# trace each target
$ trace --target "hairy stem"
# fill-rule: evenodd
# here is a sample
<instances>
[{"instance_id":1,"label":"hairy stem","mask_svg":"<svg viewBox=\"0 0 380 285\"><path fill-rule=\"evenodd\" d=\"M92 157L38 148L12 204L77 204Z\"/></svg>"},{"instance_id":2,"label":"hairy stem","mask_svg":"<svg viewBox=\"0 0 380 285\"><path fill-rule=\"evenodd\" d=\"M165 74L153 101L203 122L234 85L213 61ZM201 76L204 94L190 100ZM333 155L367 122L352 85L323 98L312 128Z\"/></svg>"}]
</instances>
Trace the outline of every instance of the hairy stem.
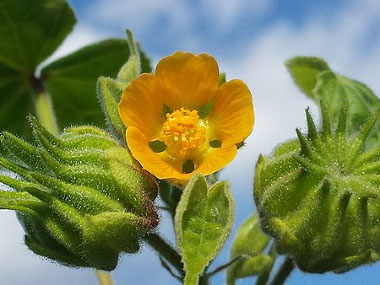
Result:
<instances>
[{"instance_id":1,"label":"hairy stem","mask_svg":"<svg viewBox=\"0 0 380 285\"><path fill-rule=\"evenodd\" d=\"M287 257L284 262L281 266L279 270L273 279L271 283L271 285L279 285L283 284L295 267L293 262L291 258Z\"/></svg>"},{"instance_id":2,"label":"hairy stem","mask_svg":"<svg viewBox=\"0 0 380 285\"><path fill-rule=\"evenodd\" d=\"M153 234L148 234L145 238L146 243L154 250L163 258L173 266L181 275L182 276L184 276L184 272L182 263L181 262L181 257L176 250L157 234L155 233L151 233Z\"/></svg>"},{"instance_id":3,"label":"hairy stem","mask_svg":"<svg viewBox=\"0 0 380 285\"><path fill-rule=\"evenodd\" d=\"M110 273L105 271L97 270L96 271L96 275L98 279L99 283L99 285L112 285L114 284L111 277Z\"/></svg>"},{"instance_id":4,"label":"hairy stem","mask_svg":"<svg viewBox=\"0 0 380 285\"><path fill-rule=\"evenodd\" d=\"M34 104L35 110L37 117L43 126L49 131L53 134L56 135L60 132L57 124L57 120L54 111L52 102L49 94L47 93L43 83L43 79L38 78L33 74L29 78L29 82L32 93L34 93Z\"/></svg>"},{"instance_id":5,"label":"hairy stem","mask_svg":"<svg viewBox=\"0 0 380 285\"><path fill-rule=\"evenodd\" d=\"M37 116L42 125L49 131L53 134L57 135L59 131L52 103L50 96L46 92L42 91L43 92L40 91L37 95L35 102L35 107Z\"/></svg>"}]
</instances>

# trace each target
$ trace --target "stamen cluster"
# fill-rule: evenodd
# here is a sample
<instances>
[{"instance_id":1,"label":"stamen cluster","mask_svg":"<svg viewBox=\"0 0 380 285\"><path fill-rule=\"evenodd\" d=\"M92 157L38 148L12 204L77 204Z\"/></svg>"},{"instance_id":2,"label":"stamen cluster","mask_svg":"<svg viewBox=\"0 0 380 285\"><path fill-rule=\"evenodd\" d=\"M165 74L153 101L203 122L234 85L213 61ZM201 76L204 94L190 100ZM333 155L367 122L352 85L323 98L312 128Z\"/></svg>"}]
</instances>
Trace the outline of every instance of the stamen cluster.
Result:
<instances>
[{"instance_id":1,"label":"stamen cluster","mask_svg":"<svg viewBox=\"0 0 380 285\"><path fill-rule=\"evenodd\" d=\"M191 111L182 107L182 108L171 113L166 113L166 122L165 122L160 135L161 139L165 144L168 148L168 152L178 154L184 157L191 151L196 149L206 141L206 130L205 126L202 126L200 122L197 109Z\"/></svg>"}]
</instances>

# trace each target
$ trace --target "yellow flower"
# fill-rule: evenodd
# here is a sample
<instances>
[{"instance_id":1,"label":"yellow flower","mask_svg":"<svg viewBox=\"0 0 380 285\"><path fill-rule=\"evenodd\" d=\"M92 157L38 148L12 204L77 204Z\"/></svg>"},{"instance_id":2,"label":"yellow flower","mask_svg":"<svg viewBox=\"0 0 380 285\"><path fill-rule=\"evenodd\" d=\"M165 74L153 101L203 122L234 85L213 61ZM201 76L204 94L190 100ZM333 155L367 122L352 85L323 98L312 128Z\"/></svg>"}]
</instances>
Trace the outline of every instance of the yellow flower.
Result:
<instances>
[{"instance_id":1,"label":"yellow flower","mask_svg":"<svg viewBox=\"0 0 380 285\"><path fill-rule=\"evenodd\" d=\"M232 80L218 86L218 80L219 72L217 63L213 57L204 53L197 55L181 52L177 52L162 59L157 65L155 74L143 74L130 82L123 93L119 106L119 112L123 122L127 128L126 135L127 144L133 155L141 164L143 168L150 172L160 179L171 179L186 181L196 172L208 175L220 170L234 158L237 152L237 143L241 142L251 133L254 122L254 114L251 95L247 86L241 80Z\"/></svg>"}]
</instances>

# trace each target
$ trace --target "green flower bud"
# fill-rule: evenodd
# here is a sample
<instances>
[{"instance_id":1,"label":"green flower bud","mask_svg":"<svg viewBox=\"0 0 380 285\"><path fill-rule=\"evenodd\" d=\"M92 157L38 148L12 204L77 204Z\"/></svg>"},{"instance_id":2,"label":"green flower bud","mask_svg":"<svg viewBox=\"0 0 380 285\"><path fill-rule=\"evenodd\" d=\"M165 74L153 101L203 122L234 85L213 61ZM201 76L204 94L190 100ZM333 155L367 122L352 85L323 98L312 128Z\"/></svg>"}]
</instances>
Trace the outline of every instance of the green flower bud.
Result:
<instances>
[{"instance_id":1,"label":"green flower bud","mask_svg":"<svg viewBox=\"0 0 380 285\"><path fill-rule=\"evenodd\" d=\"M25 230L25 241L28 247L37 254L44 256L70 266L92 267L109 271L116 267L119 255L121 252L134 253L139 250L139 237L158 225L158 216L153 204L158 187L154 178L139 167L128 151L104 131L90 126L73 127L65 130L60 136L52 136L35 118L31 118L31 124L36 142L34 146L4 131L0 139L6 156L0 159L0 165L14 173L13 177L0 175L0 181L16 191L0 191L0 208L16 210L19 219Z\"/></svg>"},{"instance_id":2,"label":"green flower bud","mask_svg":"<svg viewBox=\"0 0 380 285\"><path fill-rule=\"evenodd\" d=\"M347 103L341 109L337 126L332 129L327 109L321 101L322 117L322 126L319 133L308 110L306 110L308 129L307 137L297 130L298 140L284 143L275 150L272 157L260 157L256 167L254 197L259 213L263 230L276 239L278 252L290 255L295 261L302 271L321 273L328 271L343 272L364 264L379 260L380 240L380 146L368 147L367 141L379 116L379 112L374 113L361 128L359 132L350 134L347 127Z\"/></svg>"}]
</instances>

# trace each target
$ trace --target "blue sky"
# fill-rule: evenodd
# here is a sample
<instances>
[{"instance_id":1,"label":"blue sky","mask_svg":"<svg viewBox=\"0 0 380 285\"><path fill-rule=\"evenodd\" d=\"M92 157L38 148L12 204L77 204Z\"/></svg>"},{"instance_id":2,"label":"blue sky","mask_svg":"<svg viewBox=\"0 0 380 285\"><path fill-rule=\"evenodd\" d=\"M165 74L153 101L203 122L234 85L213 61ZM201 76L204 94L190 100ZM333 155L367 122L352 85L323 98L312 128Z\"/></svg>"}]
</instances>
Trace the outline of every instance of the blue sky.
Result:
<instances>
[{"instance_id":1,"label":"blue sky","mask_svg":"<svg viewBox=\"0 0 380 285\"><path fill-rule=\"evenodd\" d=\"M236 202L236 226L254 211L252 196L252 177L258 153L269 154L275 145L295 136L295 127L305 128L304 109L309 105L316 116L317 110L313 103L302 95L294 85L283 64L286 59L296 55L312 55L324 57L333 69L366 83L376 94L380 93L380 2L376 0L335 0L323 1L301 0L229 0L141 0L137 1L117 0L71 0L79 21L74 31L49 61L53 60L91 42L108 37L124 37L125 28L129 27L155 64L160 58L178 50L194 52L207 52L216 57L222 71L227 72L227 77L244 79L252 91L256 115L256 123L253 134L247 141L247 145L222 173L222 179L229 179ZM0 239L0 283L9 285L44 284L70 285L97 284L92 270L68 269L36 256L23 245L22 230L11 212L0 212L0 226L3 230ZM113 274L117 284L177 284L159 265L158 257L144 246L140 254L133 256L124 256L120 264ZM357 284L368 283L378 283L380 279L380 265L362 267L343 275L327 274L322 275L304 274L297 270L291 275L288 284ZM214 267L224 263L228 258L229 239L226 247L214 263ZM170 223L163 223L159 229L169 238L173 237ZM213 278L213 284L222 284L223 273ZM252 279L245 279L238 284L252 284ZM164 215L161 220L169 220Z\"/></svg>"}]
</instances>

